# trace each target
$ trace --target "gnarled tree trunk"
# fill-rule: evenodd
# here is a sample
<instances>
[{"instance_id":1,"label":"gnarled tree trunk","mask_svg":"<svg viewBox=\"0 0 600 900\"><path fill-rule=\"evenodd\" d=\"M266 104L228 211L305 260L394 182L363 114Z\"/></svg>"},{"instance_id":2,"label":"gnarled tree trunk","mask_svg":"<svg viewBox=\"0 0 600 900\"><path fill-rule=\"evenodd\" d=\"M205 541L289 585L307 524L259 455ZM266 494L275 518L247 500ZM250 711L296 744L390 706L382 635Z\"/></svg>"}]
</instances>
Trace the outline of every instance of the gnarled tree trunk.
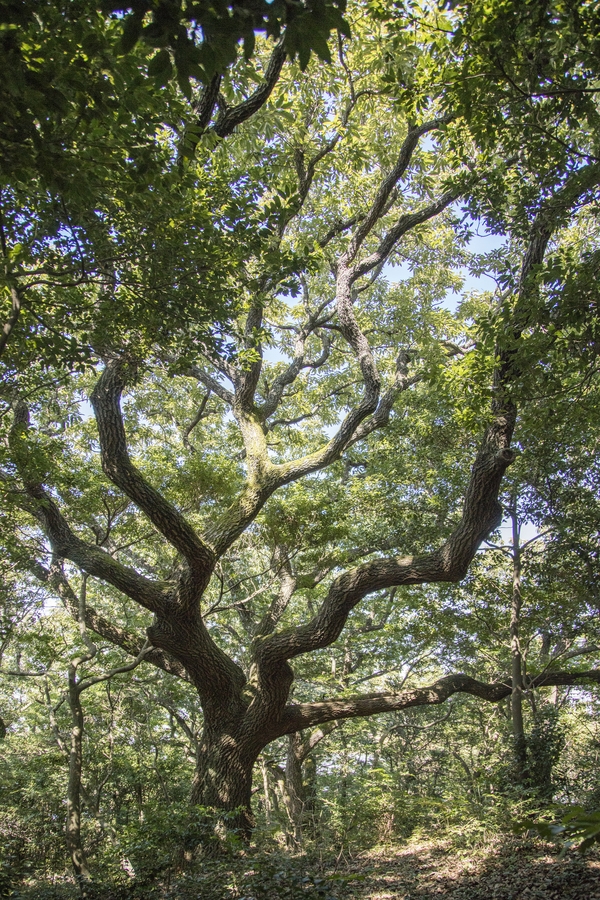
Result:
<instances>
[{"instance_id":1,"label":"gnarled tree trunk","mask_svg":"<svg viewBox=\"0 0 600 900\"><path fill-rule=\"evenodd\" d=\"M235 830L244 841L249 839L254 823L251 807L252 779L253 768L261 748L256 751L256 745L251 746L234 733L207 728L200 742L197 755L196 769L191 792L191 803L223 813L223 822L227 828Z\"/></svg>"}]
</instances>

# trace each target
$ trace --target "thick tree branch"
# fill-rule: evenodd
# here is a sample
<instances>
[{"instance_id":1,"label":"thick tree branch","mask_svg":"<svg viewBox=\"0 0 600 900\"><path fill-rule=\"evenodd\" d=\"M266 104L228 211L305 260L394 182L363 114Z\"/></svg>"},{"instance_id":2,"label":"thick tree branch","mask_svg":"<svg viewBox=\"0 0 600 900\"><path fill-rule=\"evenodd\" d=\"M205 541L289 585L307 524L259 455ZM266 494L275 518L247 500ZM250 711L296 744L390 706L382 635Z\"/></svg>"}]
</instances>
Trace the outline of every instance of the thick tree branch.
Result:
<instances>
[{"instance_id":1,"label":"thick tree branch","mask_svg":"<svg viewBox=\"0 0 600 900\"><path fill-rule=\"evenodd\" d=\"M234 400L234 394L226 388L215 378L200 367L192 365L187 368L185 374L199 381L211 392L217 396L228 405L233 406Z\"/></svg>"},{"instance_id":2,"label":"thick tree branch","mask_svg":"<svg viewBox=\"0 0 600 900\"><path fill-rule=\"evenodd\" d=\"M387 425L394 404L400 394L421 380L423 376L420 372L409 378L408 369L409 355L407 351L403 350L399 353L396 363L396 370L393 384L381 397L377 407L372 416L361 423L353 435L349 443L349 447L365 438L374 431Z\"/></svg>"},{"instance_id":3,"label":"thick tree branch","mask_svg":"<svg viewBox=\"0 0 600 900\"><path fill-rule=\"evenodd\" d=\"M338 431L324 447L299 459L273 466L268 457L265 430L261 420L280 400L286 385L292 382L302 368L303 352L301 347L273 390L273 395L259 415L254 408L254 395L261 370L261 360L253 364L237 378L235 397L229 396L244 439L248 469L248 481L243 493L205 535L217 554L222 554L256 516L268 498L280 487L323 468L340 457L346 448L386 422L397 394L410 383L400 368L397 373L395 385L380 399L380 380L369 343L359 327L353 311L353 285L357 278L382 264L401 237L413 228L442 211L458 194L448 193L420 211L402 216L383 238L377 250L361 263L351 267L349 263L380 216L387 213L398 180L406 170L421 135L447 122L447 118L430 122L410 131L401 150L396 167L383 183L369 213L354 236L347 252L340 258L337 269L336 307L342 333L354 352L359 363L365 390L361 402L346 415ZM422 583L428 580L454 580L464 571L479 543L495 525L500 514L497 502L489 500L499 484L498 472L502 473L512 458L508 448L516 411L506 399L501 385L507 382L510 370L502 363L497 373L493 410L498 419L487 435L475 466L471 486L471 499L465 503L465 513L474 516L469 523L464 517L451 539L436 553L419 559L385 563L380 560L378 573L373 572L375 589L395 584ZM489 469L491 492L477 511L473 501L475 486L481 487L481 473ZM254 332L261 324L262 309L257 306L249 315L246 325L246 336L250 346ZM593 177L589 173L585 176L578 175L576 180L588 190ZM570 204L583 192L570 187L566 192ZM552 199L557 224L556 211L564 208L567 201ZM505 438L496 442L502 432ZM205 378L204 384L214 388Z\"/></svg>"},{"instance_id":4,"label":"thick tree branch","mask_svg":"<svg viewBox=\"0 0 600 900\"><path fill-rule=\"evenodd\" d=\"M300 761L303 762L313 749L326 737L339 727L339 723L336 720L326 723L324 728L319 728L314 731L304 740L299 756Z\"/></svg>"},{"instance_id":5,"label":"thick tree branch","mask_svg":"<svg viewBox=\"0 0 600 900\"><path fill-rule=\"evenodd\" d=\"M136 657L141 653L144 646L144 641L142 637L117 626L102 616L92 607L87 607L86 612L86 624L88 628L112 644L121 648L131 656ZM167 673L190 682L189 676L182 664L170 654L156 647L144 652L144 660Z\"/></svg>"},{"instance_id":6,"label":"thick tree branch","mask_svg":"<svg viewBox=\"0 0 600 900\"><path fill-rule=\"evenodd\" d=\"M378 559L343 573L334 580L316 616L308 624L266 637L257 651L257 662L266 670L278 671L284 661L329 645L340 635L349 613L360 600L370 593L387 587L438 582L456 582L463 578L479 545L500 522L502 510L498 501L499 489L504 472L514 457L510 444L516 418L516 409L508 393L515 374L514 350L501 355L495 374L495 389L492 404L494 420L487 430L473 467L465 498L461 520L448 539L438 550L424 555L399 559ZM544 203L533 225L530 243L523 267L524 275L521 280L521 294L529 289L529 276L533 267L541 261L551 233L560 225L566 212L596 185L600 176L600 165L587 166L587 172L576 172L557 194Z\"/></svg>"},{"instance_id":7,"label":"thick tree branch","mask_svg":"<svg viewBox=\"0 0 600 900\"><path fill-rule=\"evenodd\" d=\"M325 467L337 459L350 444L386 422L394 399L403 383L397 382L380 405L380 378L368 340L359 327L353 308L354 303L353 284L363 271L349 264L380 217L390 211L390 203L395 196L396 184L408 167L420 137L448 121L451 117L443 117L411 129L401 149L396 166L384 181L366 218L351 240L350 247L338 262L336 277L336 307L340 330L353 351L360 367L364 389L363 397L359 404L347 413L337 432L325 446L303 458L280 465L273 465L268 456L264 418L276 408L286 386L297 377L304 364L304 350L302 345L297 347L294 360L276 383L272 393L259 412L255 408L254 397L262 369L262 352L255 338L262 323L262 305L257 303L249 312L245 328L246 346L257 351L260 358L236 376L232 409L242 433L245 447L248 472L246 485L241 495L219 520L210 527L204 538L220 556L239 536L256 516L268 498L280 487ZM420 212L402 218L384 239L379 251L382 261L403 234L440 211L455 198L444 197ZM358 428L371 415L373 419L362 435ZM376 260L364 270L378 266ZM204 379L205 386L215 389L208 381Z\"/></svg>"},{"instance_id":8,"label":"thick tree branch","mask_svg":"<svg viewBox=\"0 0 600 900\"><path fill-rule=\"evenodd\" d=\"M222 75L216 74L204 88L195 109L198 127L203 131L208 127L218 98L222 79Z\"/></svg>"},{"instance_id":9,"label":"thick tree branch","mask_svg":"<svg viewBox=\"0 0 600 900\"><path fill-rule=\"evenodd\" d=\"M408 387L410 380L404 375L403 356L399 356L399 365L394 384L379 402L380 381L370 347L354 316L350 283L348 278L338 274L337 308L344 325L345 334L360 363L365 391L361 403L348 412L336 433L326 445L313 453L287 463L275 465L268 458L265 426L262 421L265 411L271 409L269 405L263 406L259 414L234 407L234 412L244 440L248 470L247 484L241 495L219 520L204 535L219 556L233 543L256 516L266 501L278 488L324 468L339 458L349 445L386 423L393 403L400 391ZM301 367L298 357L284 375L284 379L294 377ZM360 425L373 414L373 418L361 432ZM328 355L330 347L326 344L322 355ZM275 402L279 390L279 386L272 395Z\"/></svg>"},{"instance_id":10,"label":"thick tree branch","mask_svg":"<svg viewBox=\"0 0 600 900\"><path fill-rule=\"evenodd\" d=\"M236 371L234 378L235 392L233 411L237 419L239 411L242 415L254 413L254 398L262 370L262 347L260 332L263 322L263 302L257 298L251 305L245 322L244 335L246 349L255 353L258 357L245 367Z\"/></svg>"},{"instance_id":11,"label":"thick tree branch","mask_svg":"<svg viewBox=\"0 0 600 900\"><path fill-rule=\"evenodd\" d=\"M367 716L419 706L443 704L454 693L467 693L489 702L496 703L511 695L510 679L491 683L482 682L463 674L445 676L429 686L395 693L365 695L304 704L287 704L276 734L282 736L306 728L337 720ZM547 673L531 678L527 687L536 688L558 685L570 685L590 683L600 683L600 669L580 672L565 672Z\"/></svg>"},{"instance_id":12,"label":"thick tree branch","mask_svg":"<svg viewBox=\"0 0 600 900\"><path fill-rule=\"evenodd\" d=\"M284 46L284 38L281 38L272 51L263 81L248 99L233 107L224 107L219 114L213 127L214 132L222 139L232 133L234 129L256 113L267 101L277 83L286 58Z\"/></svg>"},{"instance_id":13,"label":"thick tree branch","mask_svg":"<svg viewBox=\"0 0 600 900\"><path fill-rule=\"evenodd\" d=\"M361 402L346 415L337 432L324 448L299 460L275 467L274 478L282 485L325 467L338 458L349 443L354 433L364 419L375 412L378 404L380 387L380 379L372 352L367 339L360 328L353 311L352 283L350 270L340 264L337 275L336 300L337 313L343 335L353 351L359 364L364 385L364 392Z\"/></svg>"},{"instance_id":14,"label":"thick tree branch","mask_svg":"<svg viewBox=\"0 0 600 900\"><path fill-rule=\"evenodd\" d=\"M139 635L128 631L109 621L86 603L84 608L85 626L112 644L119 647L131 656L138 657L144 646L144 639ZM81 606L64 573L60 560L55 560L49 570L32 559L30 569L39 580L48 585L57 593L75 621L80 622ZM181 663L164 651L155 647L144 654L144 660L168 673L189 681L188 675Z\"/></svg>"},{"instance_id":15,"label":"thick tree branch","mask_svg":"<svg viewBox=\"0 0 600 900\"><path fill-rule=\"evenodd\" d=\"M464 187L453 191L447 192L439 198L420 210L402 216L392 228L387 232L376 250L352 268L352 283L362 276L385 263L401 237L409 231L421 224L438 215L464 192Z\"/></svg>"},{"instance_id":16,"label":"thick tree branch","mask_svg":"<svg viewBox=\"0 0 600 900\"><path fill-rule=\"evenodd\" d=\"M410 128L400 150L396 163L391 171L381 184L372 205L355 233L343 258L344 266L352 263L364 241L383 214L391 194L409 166L420 138L429 132L437 129L451 121L452 116L447 115Z\"/></svg>"},{"instance_id":17,"label":"thick tree branch","mask_svg":"<svg viewBox=\"0 0 600 900\"><path fill-rule=\"evenodd\" d=\"M197 689L206 710L210 711L228 696L239 699L239 692L246 680L242 670L213 642L196 610L180 619L170 607L165 618L156 617L154 623L147 630L148 640L152 643L166 643L170 649L158 646L147 649L142 638L115 625L100 615L93 609L85 606L85 625L137 659L143 651L143 659L169 673L193 683ZM79 601L65 577L59 562L55 562L47 577L75 619L79 619L81 612Z\"/></svg>"},{"instance_id":18,"label":"thick tree branch","mask_svg":"<svg viewBox=\"0 0 600 900\"><path fill-rule=\"evenodd\" d=\"M159 612L164 609L172 594L173 586L167 583L154 582L118 562L98 546L87 544L74 534L53 499L30 471L27 462L28 451L23 439L29 427L29 415L25 404L19 403L15 411L14 423L10 436L11 450L29 500L23 507L36 518L49 540L55 555L72 561L85 572L110 584L152 612Z\"/></svg>"},{"instance_id":19,"label":"thick tree branch","mask_svg":"<svg viewBox=\"0 0 600 900\"><path fill-rule=\"evenodd\" d=\"M135 502L165 538L183 555L192 571L203 587L208 583L215 560L214 552L196 533L179 511L146 481L130 460L120 406L121 393L125 385L124 369L126 364L121 360L108 363L91 396L91 400L97 421L101 448L102 467L107 477Z\"/></svg>"},{"instance_id":20,"label":"thick tree branch","mask_svg":"<svg viewBox=\"0 0 600 900\"><path fill-rule=\"evenodd\" d=\"M318 242L319 246L323 249L336 237L342 234L360 222L365 218L364 214L357 214L346 220L339 221L332 225L322 238Z\"/></svg>"},{"instance_id":21,"label":"thick tree branch","mask_svg":"<svg viewBox=\"0 0 600 900\"><path fill-rule=\"evenodd\" d=\"M437 551L419 556L402 558L377 559L342 574L334 580L317 615L308 623L295 629L266 638L261 650L266 666L273 659L288 659L329 645L339 636L349 613L365 596L378 590L401 585L461 581L480 543L500 523L502 511L497 499L502 476L515 455L508 448L515 419L506 417L489 429L473 467L460 522L446 542Z\"/></svg>"},{"instance_id":22,"label":"thick tree branch","mask_svg":"<svg viewBox=\"0 0 600 900\"><path fill-rule=\"evenodd\" d=\"M21 298L18 289L14 285L10 287L11 301L11 311L4 325L0 334L0 356L2 355L9 340L12 332L19 318L21 309Z\"/></svg>"}]
</instances>

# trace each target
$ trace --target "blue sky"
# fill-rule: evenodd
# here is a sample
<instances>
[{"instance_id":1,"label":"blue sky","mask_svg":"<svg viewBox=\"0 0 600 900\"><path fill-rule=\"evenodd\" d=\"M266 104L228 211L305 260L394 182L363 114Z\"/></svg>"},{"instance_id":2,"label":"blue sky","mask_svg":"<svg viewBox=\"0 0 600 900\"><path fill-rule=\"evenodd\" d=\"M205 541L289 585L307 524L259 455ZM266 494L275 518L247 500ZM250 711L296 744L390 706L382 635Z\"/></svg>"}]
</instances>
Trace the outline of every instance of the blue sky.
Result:
<instances>
[{"instance_id":1,"label":"blue sky","mask_svg":"<svg viewBox=\"0 0 600 900\"><path fill-rule=\"evenodd\" d=\"M443 305L453 312L461 298L462 294L472 291L486 291L493 290L496 286L494 279L486 275L473 275L470 271L465 267L459 270L464 280L460 292L449 292ZM472 223L473 232L468 247L469 251L475 254L486 254L503 246L506 240L503 236L487 233L482 223ZM391 283L401 281L410 277L411 272L407 262L400 265L387 265L382 273Z\"/></svg>"}]
</instances>

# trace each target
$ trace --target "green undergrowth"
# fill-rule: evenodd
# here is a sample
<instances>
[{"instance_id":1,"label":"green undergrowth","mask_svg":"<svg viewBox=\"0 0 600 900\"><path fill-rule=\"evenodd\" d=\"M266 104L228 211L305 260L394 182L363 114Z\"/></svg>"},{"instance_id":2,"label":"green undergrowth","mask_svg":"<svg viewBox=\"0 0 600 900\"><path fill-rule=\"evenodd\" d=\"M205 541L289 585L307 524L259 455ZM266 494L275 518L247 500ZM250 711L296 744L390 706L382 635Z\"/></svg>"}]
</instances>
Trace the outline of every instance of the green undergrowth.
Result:
<instances>
[{"instance_id":1,"label":"green undergrowth","mask_svg":"<svg viewBox=\"0 0 600 900\"><path fill-rule=\"evenodd\" d=\"M87 900L199 900L278 900L304 900L309 897L318 900L340 900L347 896L349 885L360 882L366 874L336 872L336 858L325 860L318 854L291 854L279 849L271 852L253 850L235 851L221 858L204 858L191 865L188 871L161 873L152 878L129 878L125 873L119 878L90 885L86 889ZM5 895L14 900L73 900L80 895L66 875L63 881L52 884L37 881L24 884Z\"/></svg>"},{"instance_id":2,"label":"green undergrowth","mask_svg":"<svg viewBox=\"0 0 600 900\"><path fill-rule=\"evenodd\" d=\"M540 852L560 860L559 852L538 829L543 841L531 832L518 838L512 834L515 822L529 821L534 811L531 800L505 802L498 798L486 817L478 817L473 809L462 809L462 815L450 814L448 804L432 803L422 814L420 826L408 837L393 836L373 842L374 832L364 832L362 845L307 840L303 852L286 850L274 835L257 832L256 843L248 847L226 832L219 837L212 811L198 807L194 818L172 815L169 824L162 815L148 816L144 822L123 830L111 845L112 855L104 859L99 855L92 861L95 881L86 887L86 900L313 900L371 900L370 880L386 879L388 870L393 881L410 880L427 858L436 860L441 872L448 868L443 859L471 866L488 858ZM81 896L68 872L50 882L21 869L19 878L0 885L0 896L16 900L75 900ZM397 871L400 858L413 874ZM414 897L429 897L425 884ZM201 839L205 849L197 850ZM194 845L195 852L185 851Z\"/></svg>"},{"instance_id":3,"label":"green undergrowth","mask_svg":"<svg viewBox=\"0 0 600 900\"><path fill-rule=\"evenodd\" d=\"M341 856L332 851L325 855L317 853L290 854L280 849L238 851L222 858L200 860L188 871L142 883L136 879L99 883L86 889L87 900L313 900L429 900L440 893L452 900L489 900L491 886L495 900L513 900L517 897L535 897L539 900L578 900L600 896L600 858L594 849L585 854L571 852L565 859L550 843L529 837L518 838L504 835L469 848L457 846L448 836L425 841L414 839ZM74 883L66 879L61 883L28 882L11 894L11 900L76 900L79 896Z\"/></svg>"}]
</instances>

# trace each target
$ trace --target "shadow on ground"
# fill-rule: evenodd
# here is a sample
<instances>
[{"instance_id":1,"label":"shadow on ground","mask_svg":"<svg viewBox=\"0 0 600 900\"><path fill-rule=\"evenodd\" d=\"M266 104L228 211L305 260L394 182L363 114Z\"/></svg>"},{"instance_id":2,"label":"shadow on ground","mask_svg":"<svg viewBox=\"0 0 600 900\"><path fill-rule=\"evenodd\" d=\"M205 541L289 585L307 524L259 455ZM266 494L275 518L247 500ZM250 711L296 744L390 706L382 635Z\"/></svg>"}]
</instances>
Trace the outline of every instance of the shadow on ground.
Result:
<instances>
[{"instance_id":1,"label":"shadow on ground","mask_svg":"<svg viewBox=\"0 0 600 900\"><path fill-rule=\"evenodd\" d=\"M524 839L503 838L494 840L478 848L458 849L448 841L412 842L365 852L346 860L329 858L323 853L291 856L280 851L269 853L257 851L235 855L228 859L200 861L196 871L170 879L141 883L134 880L126 884L103 884L91 886L88 900L436 900L441 897L450 900L600 900L600 853L594 851L584 856L575 853L558 860L556 850L544 844ZM73 883L52 884L37 883L23 886L13 894L14 900L74 900L78 896Z\"/></svg>"},{"instance_id":2,"label":"shadow on ground","mask_svg":"<svg viewBox=\"0 0 600 900\"><path fill-rule=\"evenodd\" d=\"M527 841L506 840L494 842L485 847L468 851L457 851L448 843L428 843L364 854L347 867L357 871L363 866L372 868L366 880L345 896L369 900L422 900L441 897L457 900L600 900L600 856L596 853L583 856L574 853L560 860L554 848Z\"/></svg>"}]
</instances>

